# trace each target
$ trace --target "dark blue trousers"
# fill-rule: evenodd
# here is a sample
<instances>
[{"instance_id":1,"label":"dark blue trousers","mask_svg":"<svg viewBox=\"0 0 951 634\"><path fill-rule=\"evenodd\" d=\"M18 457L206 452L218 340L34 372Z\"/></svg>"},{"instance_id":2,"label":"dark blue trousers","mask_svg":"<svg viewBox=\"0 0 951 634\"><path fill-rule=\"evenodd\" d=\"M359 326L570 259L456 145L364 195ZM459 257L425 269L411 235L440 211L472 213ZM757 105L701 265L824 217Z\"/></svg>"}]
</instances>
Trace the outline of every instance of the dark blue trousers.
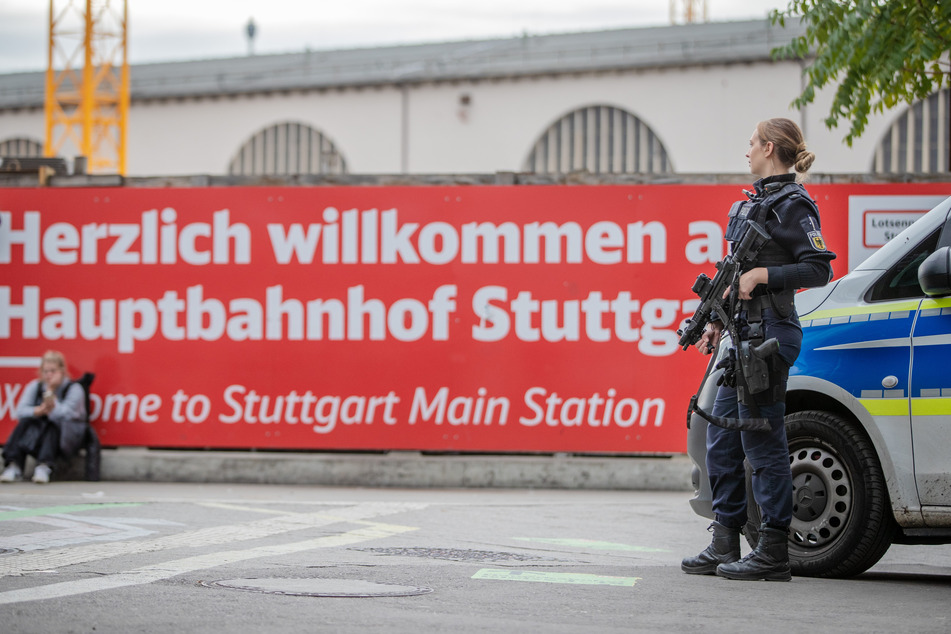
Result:
<instances>
[{"instance_id":1,"label":"dark blue trousers","mask_svg":"<svg viewBox=\"0 0 951 634\"><path fill-rule=\"evenodd\" d=\"M718 522L726 527L739 528L747 522L747 497L744 456L752 467L752 493L757 504L762 508L762 522L772 527L784 529L790 525L792 513L792 483L787 442L784 424L785 402L781 401L768 405L758 407L761 417L768 418L772 429L768 432L728 430L709 423L707 427L707 443L706 466L712 490L713 508ZM748 407L738 402L736 389L721 385L718 391L712 414L733 419L753 417Z\"/></svg>"},{"instance_id":2,"label":"dark blue trousers","mask_svg":"<svg viewBox=\"0 0 951 634\"><path fill-rule=\"evenodd\" d=\"M28 455L34 456L38 462L53 467L59 450L59 428L45 416L40 418L32 417L25 418L19 421L4 446L2 454L5 465L16 463L22 470Z\"/></svg>"}]
</instances>

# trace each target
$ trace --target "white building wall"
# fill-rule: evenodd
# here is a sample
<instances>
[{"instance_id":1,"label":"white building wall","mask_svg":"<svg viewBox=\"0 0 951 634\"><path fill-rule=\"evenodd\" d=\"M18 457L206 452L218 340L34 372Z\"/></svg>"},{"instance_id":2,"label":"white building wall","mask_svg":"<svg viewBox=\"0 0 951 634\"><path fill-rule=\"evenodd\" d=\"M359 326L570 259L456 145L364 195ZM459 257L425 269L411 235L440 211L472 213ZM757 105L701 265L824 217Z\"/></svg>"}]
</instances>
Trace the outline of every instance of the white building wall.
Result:
<instances>
[{"instance_id":1,"label":"white building wall","mask_svg":"<svg viewBox=\"0 0 951 634\"><path fill-rule=\"evenodd\" d=\"M830 130L825 125L834 97L835 90L825 90L817 94L815 102L806 108L807 142L817 155L816 163L813 169L824 173L866 173L871 171L876 148L891 125L908 107L903 105L880 114L870 114L866 128L862 136L854 141L851 148L843 141L851 126L851 121L841 121L838 127Z\"/></svg>"},{"instance_id":2,"label":"white building wall","mask_svg":"<svg viewBox=\"0 0 951 634\"><path fill-rule=\"evenodd\" d=\"M363 90L359 91L282 95L259 95L162 103L135 104L130 113L128 174L132 176L226 173L229 164L244 143L263 128L282 122L301 122L319 130L331 139L347 159L349 172L368 173L399 171L399 96L394 90Z\"/></svg>"},{"instance_id":3,"label":"white building wall","mask_svg":"<svg viewBox=\"0 0 951 634\"><path fill-rule=\"evenodd\" d=\"M0 142L15 138L29 138L43 145L45 138L45 113L41 110L37 111L12 113L6 112L0 112Z\"/></svg>"},{"instance_id":4,"label":"white building wall","mask_svg":"<svg viewBox=\"0 0 951 634\"><path fill-rule=\"evenodd\" d=\"M789 107L801 88L801 67L797 62L756 63L494 80L450 82L412 85L195 99L134 102L129 115L128 176L223 174L241 146L255 133L278 122L306 122L332 140L346 160L349 173L488 173L520 170L535 141L555 120L576 109L593 105L609 105L625 109L649 125L666 148L676 173L746 173L748 139L757 121L774 116L788 116L802 125L810 148L818 157L813 171L824 173L862 173L870 170L875 148L886 128L906 107L870 118L865 134L850 148L842 142L848 127L828 131L824 125L833 93L825 90L803 113ZM41 111L0 112L0 141L14 137L44 138L44 117ZM469 94L470 106L461 106L460 96Z\"/></svg>"},{"instance_id":5,"label":"white building wall","mask_svg":"<svg viewBox=\"0 0 951 634\"><path fill-rule=\"evenodd\" d=\"M649 125L664 143L675 170L681 173L745 173L748 140L758 120L786 115L808 130L807 143L821 161L816 167L828 173L869 171L874 150L887 124L898 112L871 118L866 133L851 149L843 143L844 129L828 131L823 122L831 102L831 90L819 96L819 103L800 112L789 105L799 93L800 71L798 64L773 64L766 63L625 73L429 86L412 89L410 101L410 171L425 173L518 171L541 133L559 118L576 109L591 105L608 105L626 109ZM468 94L472 100L464 119L460 115L459 96Z\"/></svg>"}]
</instances>

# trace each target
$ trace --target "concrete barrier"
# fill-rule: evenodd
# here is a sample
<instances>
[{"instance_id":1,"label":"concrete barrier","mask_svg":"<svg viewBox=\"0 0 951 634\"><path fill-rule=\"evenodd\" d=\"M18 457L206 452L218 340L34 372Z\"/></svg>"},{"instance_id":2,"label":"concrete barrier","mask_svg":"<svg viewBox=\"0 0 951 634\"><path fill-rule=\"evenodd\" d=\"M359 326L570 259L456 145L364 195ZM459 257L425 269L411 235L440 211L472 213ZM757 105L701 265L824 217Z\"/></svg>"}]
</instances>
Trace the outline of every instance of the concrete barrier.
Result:
<instances>
[{"instance_id":1,"label":"concrete barrier","mask_svg":"<svg viewBox=\"0 0 951 634\"><path fill-rule=\"evenodd\" d=\"M141 448L118 448L102 450L101 479L111 481L282 484L423 488L508 488L690 491L691 464L686 455L637 457L556 455L432 455L414 452L360 453L332 453L162 450ZM54 475L54 480L83 480L81 456Z\"/></svg>"}]
</instances>

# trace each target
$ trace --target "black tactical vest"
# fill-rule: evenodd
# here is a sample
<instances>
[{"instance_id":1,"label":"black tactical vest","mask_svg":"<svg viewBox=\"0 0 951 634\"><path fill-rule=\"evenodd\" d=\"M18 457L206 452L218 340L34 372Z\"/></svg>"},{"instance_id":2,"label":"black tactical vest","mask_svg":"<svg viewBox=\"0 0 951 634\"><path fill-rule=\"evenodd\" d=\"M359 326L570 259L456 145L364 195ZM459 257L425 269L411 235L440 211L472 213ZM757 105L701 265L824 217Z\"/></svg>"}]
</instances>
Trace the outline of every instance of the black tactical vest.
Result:
<instances>
[{"instance_id":1,"label":"black tactical vest","mask_svg":"<svg viewBox=\"0 0 951 634\"><path fill-rule=\"evenodd\" d=\"M747 200L736 201L732 206L729 215L725 238L731 245L731 249L746 233L749 221L754 221L765 227L771 213L774 213L777 219L782 222L785 208L798 198L807 201L811 206L815 206L802 184L792 182L774 182L766 185L762 193L758 193ZM764 266L778 266L795 263L791 254L774 240L769 240L760 251L755 262L749 268Z\"/></svg>"}]
</instances>

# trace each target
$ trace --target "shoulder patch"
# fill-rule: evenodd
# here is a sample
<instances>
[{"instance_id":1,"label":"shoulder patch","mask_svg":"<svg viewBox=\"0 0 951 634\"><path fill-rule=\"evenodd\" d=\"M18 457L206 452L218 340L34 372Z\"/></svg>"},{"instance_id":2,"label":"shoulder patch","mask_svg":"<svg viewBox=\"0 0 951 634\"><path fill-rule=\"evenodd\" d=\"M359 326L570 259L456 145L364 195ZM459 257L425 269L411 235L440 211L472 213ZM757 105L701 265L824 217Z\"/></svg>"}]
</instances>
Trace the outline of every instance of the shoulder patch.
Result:
<instances>
[{"instance_id":1,"label":"shoulder patch","mask_svg":"<svg viewBox=\"0 0 951 634\"><path fill-rule=\"evenodd\" d=\"M801 219L800 224L812 248L816 251L822 252L827 250L821 231L819 224L812 215L807 215Z\"/></svg>"}]
</instances>

